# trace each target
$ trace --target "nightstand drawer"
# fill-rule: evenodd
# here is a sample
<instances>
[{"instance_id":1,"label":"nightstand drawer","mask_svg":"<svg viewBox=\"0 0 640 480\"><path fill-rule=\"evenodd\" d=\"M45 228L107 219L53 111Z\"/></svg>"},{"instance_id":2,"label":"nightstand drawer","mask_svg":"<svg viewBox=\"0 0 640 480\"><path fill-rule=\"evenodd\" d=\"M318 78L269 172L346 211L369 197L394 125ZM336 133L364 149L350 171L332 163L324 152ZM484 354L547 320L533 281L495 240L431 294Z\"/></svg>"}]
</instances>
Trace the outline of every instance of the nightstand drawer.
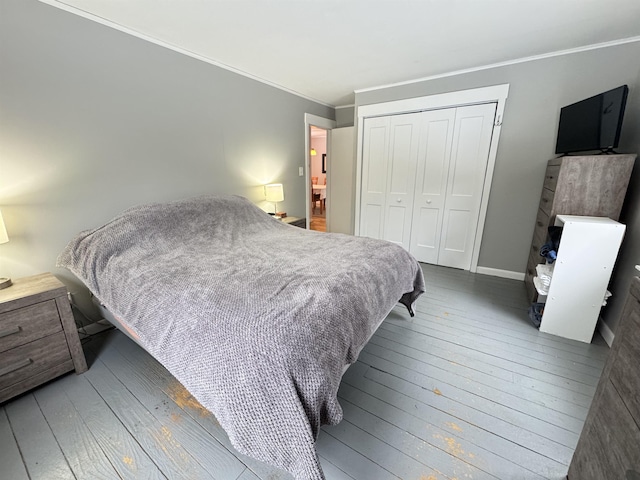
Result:
<instances>
[{"instance_id":1,"label":"nightstand drawer","mask_svg":"<svg viewBox=\"0 0 640 480\"><path fill-rule=\"evenodd\" d=\"M55 300L50 300L36 304L0 314L0 352L4 352L11 349L28 343L45 336L53 334L62 330L62 326L59 319L59 315Z\"/></svg>"},{"instance_id":2,"label":"nightstand drawer","mask_svg":"<svg viewBox=\"0 0 640 480\"><path fill-rule=\"evenodd\" d=\"M26 378L37 374L68 361L70 366L69 370L74 369L64 332L62 331L7 351L0 354L0 391L22 381Z\"/></svg>"}]
</instances>

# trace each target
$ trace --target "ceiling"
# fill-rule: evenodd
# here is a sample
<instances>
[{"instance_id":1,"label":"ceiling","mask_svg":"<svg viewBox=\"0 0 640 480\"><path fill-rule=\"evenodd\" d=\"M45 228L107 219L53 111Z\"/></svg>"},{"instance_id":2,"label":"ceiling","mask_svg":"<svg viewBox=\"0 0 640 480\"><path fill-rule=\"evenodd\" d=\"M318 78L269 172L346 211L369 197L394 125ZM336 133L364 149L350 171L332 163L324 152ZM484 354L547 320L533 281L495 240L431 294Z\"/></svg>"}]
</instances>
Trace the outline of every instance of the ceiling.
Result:
<instances>
[{"instance_id":1,"label":"ceiling","mask_svg":"<svg viewBox=\"0 0 640 480\"><path fill-rule=\"evenodd\" d=\"M40 0L47 3L284 89L331 106L342 106L354 103L354 91L481 68L487 66L617 41L640 41L640 1L636 0L126 0Z\"/></svg>"}]
</instances>

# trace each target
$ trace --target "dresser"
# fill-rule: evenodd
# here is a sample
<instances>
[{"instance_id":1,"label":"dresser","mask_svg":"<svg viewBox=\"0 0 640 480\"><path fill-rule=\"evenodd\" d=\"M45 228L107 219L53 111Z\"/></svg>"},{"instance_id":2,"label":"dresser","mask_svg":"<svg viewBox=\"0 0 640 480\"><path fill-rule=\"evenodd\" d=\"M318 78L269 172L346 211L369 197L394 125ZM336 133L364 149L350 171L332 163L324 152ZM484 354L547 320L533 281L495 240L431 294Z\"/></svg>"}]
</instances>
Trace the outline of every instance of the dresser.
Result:
<instances>
[{"instance_id":1,"label":"dresser","mask_svg":"<svg viewBox=\"0 0 640 480\"><path fill-rule=\"evenodd\" d=\"M632 281L629 294L616 333L615 337L569 468L568 480L634 480L640 478L640 367L640 286L640 279L636 276Z\"/></svg>"},{"instance_id":2,"label":"dresser","mask_svg":"<svg viewBox=\"0 0 640 480\"><path fill-rule=\"evenodd\" d=\"M293 217L287 216L288 217L281 218L281 221L290 225L305 229L306 229L306 218Z\"/></svg>"},{"instance_id":3,"label":"dresser","mask_svg":"<svg viewBox=\"0 0 640 480\"><path fill-rule=\"evenodd\" d=\"M68 298L66 287L50 273L37 275L14 280L13 285L0 291L0 403L71 370L81 373L87 370L87 366Z\"/></svg>"},{"instance_id":4,"label":"dresser","mask_svg":"<svg viewBox=\"0 0 640 480\"><path fill-rule=\"evenodd\" d=\"M533 302L537 300L537 292L532 280L536 275L536 266L545 261L539 254L540 248L547 240L548 227L554 225L556 214L606 217L618 221L636 156L635 154L617 154L613 155L567 156L552 159L548 162L525 274L525 283L529 300Z\"/></svg>"}]
</instances>

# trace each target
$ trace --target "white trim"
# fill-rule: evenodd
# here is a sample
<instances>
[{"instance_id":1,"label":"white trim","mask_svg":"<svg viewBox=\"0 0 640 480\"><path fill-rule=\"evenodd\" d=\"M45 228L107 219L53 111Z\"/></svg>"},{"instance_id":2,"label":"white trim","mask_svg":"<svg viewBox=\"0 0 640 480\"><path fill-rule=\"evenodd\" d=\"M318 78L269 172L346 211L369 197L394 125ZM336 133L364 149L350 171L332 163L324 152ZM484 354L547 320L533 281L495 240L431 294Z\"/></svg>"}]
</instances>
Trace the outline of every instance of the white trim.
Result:
<instances>
[{"instance_id":1,"label":"white trim","mask_svg":"<svg viewBox=\"0 0 640 480\"><path fill-rule=\"evenodd\" d=\"M347 108L351 108L355 107L355 104L350 104L346 105L336 106L333 108L338 109Z\"/></svg>"},{"instance_id":2,"label":"white trim","mask_svg":"<svg viewBox=\"0 0 640 480\"><path fill-rule=\"evenodd\" d=\"M480 207L478 225L474 242L470 271L475 273L478 267L477 263L485 224L490 190L494 171L498 145L504 114L505 103L508 96L509 84L501 84L492 86L400 100L362 106L357 108L357 142L356 175L355 223L354 228L355 235L359 235L360 217L361 190L363 135L363 125L365 118L386 115L402 114L419 111L438 109L485 103L497 103L496 113Z\"/></svg>"},{"instance_id":3,"label":"white trim","mask_svg":"<svg viewBox=\"0 0 640 480\"><path fill-rule=\"evenodd\" d=\"M359 106L357 113L358 118L402 114L427 110L431 110L469 105L504 101L508 97L509 84L498 85L432 95Z\"/></svg>"},{"instance_id":4,"label":"white trim","mask_svg":"<svg viewBox=\"0 0 640 480\"><path fill-rule=\"evenodd\" d=\"M481 274L510 279L521 281L524 281L525 277L525 273L511 271L491 268L487 267L478 266L475 273Z\"/></svg>"},{"instance_id":5,"label":"white trim","mask_svg":"<svg viewBox=\"0 0 640 480\"><path fill-rule=\"evenodd\" d=\"M310 188L310 164L311 160L309 155L310 149L310 127L314 126L328 130L327 131L327 151L330 147L330 130L337 127L336 121L308 113L304 113L305 133L305 150L304 154L305 164L305 206L306 228L309 229L311 220L310 216L311 206L310 199L311 195ZM328 217L328 213L324 214Z\"/></svg>"},{"instance_id":6,"label":"white trim","mask_svg":"<svg viewBox=\"0 0 640 480\"><path fill-rule=\"evenodd\" d=\"M511 60L465 69L429 76L411 80L354 90L355 94L380 90L438 79L467 74L485 70L519 64L534 61L593 50L612 47L640 41L640 36L635 36L622 39L563 50Z\"/></svg>"},{"instance_id":7,"label":"white trim","mask_svg":"<svg viewBox=\"0 0 640 480\"><path fill-rule=\"evenodd\" d=\"M609 347L611 347L615 336L613 332L607 324L602 318L599 318L597 327L599 332Z\"/></svg>"},{"instance_id":8,"label":"white trim","mask_svg":"<svg viewBox=\"0 0 640 480\"><path fill-rule=\"evenodd\" d=\"M62 3L58 0L39 0L40 2L68 12L136 37L149 42L221 68L270 86L302 98L327 107L334 108L334 106L291 89L273 82L225 64L184 48L156 38L143 33L73 6Z\"/></svg>"}]
</instances>

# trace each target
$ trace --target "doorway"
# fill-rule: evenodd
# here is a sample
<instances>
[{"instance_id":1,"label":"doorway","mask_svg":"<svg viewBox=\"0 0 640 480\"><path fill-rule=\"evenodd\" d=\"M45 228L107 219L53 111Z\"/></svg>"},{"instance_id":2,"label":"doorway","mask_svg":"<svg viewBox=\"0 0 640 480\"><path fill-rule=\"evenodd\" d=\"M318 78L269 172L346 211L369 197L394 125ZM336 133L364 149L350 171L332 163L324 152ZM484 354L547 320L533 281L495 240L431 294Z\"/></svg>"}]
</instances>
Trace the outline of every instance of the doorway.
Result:
<instances>
[{"instance_id":1,"label":"doorway","mask_svg":"<svg viewBox=\"0 0 640 480\"><path fill-rule=\"evenodd\" d=\"M311 125L310 130L310 168L311 198L310 229L313 230L326 232L327 202L327 136L328 130Z\"/></svg>"},{"instance_id":2,"label":"doorway","mask_svg":"<svg viewBox=\"0 0 640 480\"><path fill-rule=\"evenodd\" d=\"M330 171L331 129L336 128L336 121L310 114L306 112L304 117L305 125L305 160L306 224L308 229L327 231L330 224L331 207L329 194L331 186ZM320 194L320 198L314 202L314 190L316 195ZM313 216L318 217L312 226ZM313 179L317 182L314 189Z\"/></svg>"}]
</instances>

